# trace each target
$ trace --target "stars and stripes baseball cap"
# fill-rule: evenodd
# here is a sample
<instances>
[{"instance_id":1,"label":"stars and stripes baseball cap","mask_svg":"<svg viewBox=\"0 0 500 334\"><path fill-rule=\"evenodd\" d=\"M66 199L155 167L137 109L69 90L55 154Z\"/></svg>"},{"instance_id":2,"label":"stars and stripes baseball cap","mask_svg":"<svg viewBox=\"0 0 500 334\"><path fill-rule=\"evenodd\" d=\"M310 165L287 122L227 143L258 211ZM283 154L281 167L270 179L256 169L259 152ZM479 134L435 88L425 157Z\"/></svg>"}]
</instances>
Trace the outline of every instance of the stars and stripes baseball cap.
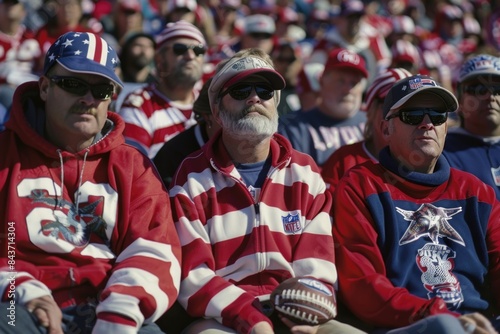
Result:
<instances>
[{"instance_id":1,"label":"stars and stripes baseball cap","mask_svg":"<svg viewBox=\"0 0 500 334\"><path fill-rule=\"evenodd\" d=\"M111 80L123 88L123 84L115 72L115 68L119 65L119 59L115 50L103 39L99 35L88 32L67 32L59 37L51 46L47 52L45 58L43 73L45 75L56 62L69 71L78 73L93 74L105 77Z\"/></svg>"},{"instance_id":2,"label":"stars and stripes baseball cap","mask_svg":"<svg viewBox=\"0 0 500 334\"><path fill-rule=\"evenodd\" d=\"M410 98L424 91L433 93L442 98L448 112L455 112L458 108L458 101L453 93L452 93L438 84L435 80L428 76L418 74L399 80L392 86L384 100L383 111L384 118L386 118L390 111L397 109L404 105Z\"/></svg>"}]
</instances>

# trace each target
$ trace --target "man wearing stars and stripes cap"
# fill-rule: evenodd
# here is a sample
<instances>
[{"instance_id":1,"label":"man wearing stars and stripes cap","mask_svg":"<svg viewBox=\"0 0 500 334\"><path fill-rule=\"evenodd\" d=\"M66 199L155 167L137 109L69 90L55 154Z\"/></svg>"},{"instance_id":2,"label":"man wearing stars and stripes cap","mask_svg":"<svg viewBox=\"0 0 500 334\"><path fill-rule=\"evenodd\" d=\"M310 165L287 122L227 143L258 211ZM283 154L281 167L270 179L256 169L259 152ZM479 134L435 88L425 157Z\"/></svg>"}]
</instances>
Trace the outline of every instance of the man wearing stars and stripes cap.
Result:
<instances>
[{"instance_id":1,"label":"man wearing stars and stripes cap","mask_svg":"<svg viewBox=\"0 0 500 334\"><path fill-rule=\"evenodd\" d=\"M119 60L116 52L106 41L97 35L92 33L68 32L58 38L54 44L49 49L46 54L43 73L47 74L48 70L57 62L63 67L73 72L81 73L94 74L108 78L123 88L123 84L115 72L115 68L119 65Z\"/></svg>"},{"instance_id":2,"label":"man wearing stars and stripes cap","mask_svg":"<svg viewBox=\"0 0 500 334\"><path fill-rule=\"evenodd\" d=\"M180 264L181 250L171 213L168 194L152 162L135 148L125 144L123 133L126 124L119 115L109 110L111 99L121 82L113 71L119 62L116 53L99 35L82 32L69 32L59 37L47 52L43 73L39 79L19 85L14 93L11 116L0 135L0 235L6 235L0 241L0 317L14 322L0 321L0 333L46 333L59 334L72 332L76 329L81 333L159 334L163 331L154 323L177 299L180 282Z\"/></svg>"}]
</instances>

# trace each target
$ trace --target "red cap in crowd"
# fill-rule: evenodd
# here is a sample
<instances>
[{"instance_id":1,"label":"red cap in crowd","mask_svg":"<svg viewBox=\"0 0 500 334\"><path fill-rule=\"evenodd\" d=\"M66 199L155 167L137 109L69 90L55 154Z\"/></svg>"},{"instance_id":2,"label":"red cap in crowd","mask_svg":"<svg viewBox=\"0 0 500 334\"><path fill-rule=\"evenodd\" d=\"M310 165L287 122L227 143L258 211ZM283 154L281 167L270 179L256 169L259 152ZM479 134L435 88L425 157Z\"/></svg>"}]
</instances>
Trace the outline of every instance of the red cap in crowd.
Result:
<instances>
[{"instance_id":1,"label":"red cap in crowd","mask_svg":"<svg viewBox=\"0 0 500 334\"><path fill-rule=\"evenodd\" d=\"M357 54L346 49L340 48L332 50L329 55L327 61L325 65L325 72L334 69L351 69L360 72L366 79L368 76L368 72L366 68L366 64L364 58Z\"/></svg>"}]
</instances>

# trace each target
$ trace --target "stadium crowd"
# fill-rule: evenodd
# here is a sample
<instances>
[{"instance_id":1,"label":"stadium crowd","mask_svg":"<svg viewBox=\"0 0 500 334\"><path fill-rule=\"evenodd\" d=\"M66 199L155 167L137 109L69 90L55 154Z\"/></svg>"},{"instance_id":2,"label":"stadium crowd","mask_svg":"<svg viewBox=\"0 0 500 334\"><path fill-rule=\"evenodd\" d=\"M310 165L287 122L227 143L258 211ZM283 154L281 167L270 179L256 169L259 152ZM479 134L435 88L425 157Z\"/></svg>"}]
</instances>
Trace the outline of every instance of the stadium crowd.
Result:
<instances>
[{"instance_id":1,"label":"stadium crowd","mask_svg":"<svg viewBox=\"0 0 500 334\"><path fill-rule=\"evenodd\" d=\"M9 316L9 303L19 303L19 330L0 322L0 333L72 333L75 327L86 333L308 333L453 333L496 334L500 325L500 1L473 0L0 0L0 148L0 241L0 317ZM338 297L338 317L320 326L300 325L267 312L271 290L291 276L311 276L324 282ZM15 238L17 250L9 251Z\"/></svg>"}]
</instances>

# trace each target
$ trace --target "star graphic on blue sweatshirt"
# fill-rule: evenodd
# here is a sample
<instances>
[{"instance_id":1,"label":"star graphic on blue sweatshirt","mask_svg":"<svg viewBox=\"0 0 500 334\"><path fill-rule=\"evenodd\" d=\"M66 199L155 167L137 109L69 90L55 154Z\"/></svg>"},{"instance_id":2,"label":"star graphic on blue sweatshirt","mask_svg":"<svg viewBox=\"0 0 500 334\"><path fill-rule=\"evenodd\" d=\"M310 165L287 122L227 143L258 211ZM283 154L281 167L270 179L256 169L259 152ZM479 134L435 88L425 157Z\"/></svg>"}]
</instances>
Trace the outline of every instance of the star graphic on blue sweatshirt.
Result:
<instances>
[{"instance_id":1,"label":"star graphic on blue sweatshirt","mask_svg":"<svg viewBox=\"0 0 500 334\"><path fill-rule=\"evenodd\" d=\"M465 246L464 241L457 231L452 227L448 221L456 214L462 211L462 207L453 208L449 209L435 206L427 203L421 205L416 211L406 210L396 207L396 211L402 215L406 221L410 221L410 224L406 231L398 243L402 245L412 242L422 237L428 236L432 241L433 243L438 244L438 238L446 237L453 241Z\"/></svg>"}]
</instances>

